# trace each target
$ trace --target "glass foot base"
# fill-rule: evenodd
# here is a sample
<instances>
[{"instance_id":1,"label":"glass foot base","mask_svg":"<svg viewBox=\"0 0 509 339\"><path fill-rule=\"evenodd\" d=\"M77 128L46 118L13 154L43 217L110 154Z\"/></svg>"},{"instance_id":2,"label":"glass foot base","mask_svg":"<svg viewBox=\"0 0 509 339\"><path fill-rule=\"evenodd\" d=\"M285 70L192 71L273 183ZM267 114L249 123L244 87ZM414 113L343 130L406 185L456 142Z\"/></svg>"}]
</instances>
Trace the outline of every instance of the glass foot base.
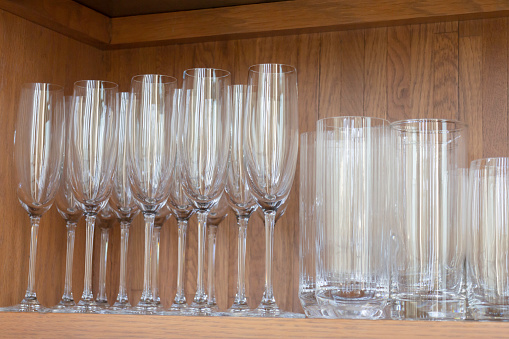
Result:
<instances>
[{"instance_id":1,"label":"glass foot base","mask_svg":"<svg viewBox=\"0 0 509 339\"><path fill-rule=\"evenodd\" d=\"M169 309L169 312L173 312L177 315L186 315L187 309L188 311L188 307L187 303L175 303L171 305Z\"/></svg>"},{"instance_id":2,"label":"glass foot base","mask_svg":"<svg viewBox=\"0 0 509 339\"><path fill-rule=\"evenodd\" d=\"M74 313L87 313L98 314L103 313L104 309L104 308L100 307L95 301L88 301L82 300L73 308L77 311Z\"/></svg>"},{"instance_id":3,"label":"glass foot base","mask_svg":"<svg viewBox=\"0 0 509 339\"><path fill-rule=\"evenodd\" d=\"M199 316L208 316L212 315L212 310L207 303L199 303L193 302L186 310L186 315Z\"/></svg>"},{"instance_id":4,"label":"glass foot base","mask_svg":"<svg viewBox=\"0 0 509 339\"><path fill-rule=\"evenodd\" d=\"M50 307L50 312L55 313L76 313L76 307L75 309L76 303L72 300L61 300L60 303L51 308Z\"/></svg>"},{"instance_id":5,"label":"glass foot base","mask_svg":"<svg viewBox=\"0 0 509 339\"><path fill-rule=\"evenodd\" d=\"M239 317L248 316L253 310L249 308L250 307L246 304L233 304L226 312L228 316L235 316Z\"/></svg>"},{"instance_id":6,"label":"glass foot base","mask_svg":"<svg viewBox=\"0 0 509 339\"><path fill-rule=\"evenodd\" d=\"M26 299L26 298L22 300L20 304L15 305L7 307L0 308L0 312L35 312L44 313L49 312L49 309L41 305L36 298L30 299Z\"/></svg>"},{"instance_id":7,"label":"glass foot base","mask_svg":"<svg viewBox=\"0 0 509 339\"><path fill-rule=\"evenodd\" d=\"M129 311L130 314L147 315L157 314L156 313L157 309L156 307L152 305L152 303L140 301L137 305L130 308Z\"/></svg>"},{"instance_id":8,"label":"glass foot base","mask_svg":"<svg viewBox=\"0 0 509 339\"><path fill-rule=\"evenodd\" d=\"M129 314L130 309L132 308L131 304L127 301L123 302L118 302L117 300L111 307L110 305L109 311L110 309L111 313L120 314Z\"/></svg>"},{"instance_id":9,"label":"glass foot base","mask_svg":"<svg viewBox=\"0 0 509 339\"><path fill-rule=\"evenodd\" d=\"M261 304L255 309L249 313L249 316L256 317L261 317L282 318L305 318L305 314L282 311L279 308L274 302L270 304Z\"/></svg>"}]
</instances>

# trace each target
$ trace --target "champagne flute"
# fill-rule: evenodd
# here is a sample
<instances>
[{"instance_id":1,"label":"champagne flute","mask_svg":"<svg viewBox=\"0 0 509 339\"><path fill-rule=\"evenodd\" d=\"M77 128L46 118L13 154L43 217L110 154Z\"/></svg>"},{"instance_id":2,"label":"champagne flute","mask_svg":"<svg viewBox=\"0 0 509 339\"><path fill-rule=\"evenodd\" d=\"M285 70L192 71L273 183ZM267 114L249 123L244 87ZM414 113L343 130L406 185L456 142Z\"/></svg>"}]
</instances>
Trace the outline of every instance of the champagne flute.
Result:
<instances>
[{"instance_id":1,"label":"champagne flute","mask_svg":"<svg viewBox=\"0 0 509 339\"><path fill-rule=\"evenodd\" d=\"M226 193L223 193L218 203L210 211L207 218L208 232L208 261L207 280L208 284L207 291L207 303L212 312L218 312L218 307L215 296L215 266L216 248L217 232L219 224L227 217L228 205L225 198ZM219 312L217 315L221 315Z\"/></svg>"},{"instance_id":2,"label":"champagne flute","mask_svg":"<svg viewBox=\"0 0 509 339\"><path fill-rule=\"evenodd\" d=\"M170 193L167 205L175 216L178 224L178 244L177 267L177 289L174 301L170 308L170 314L179 315L184 314L187 308L187 304L184 289L185 263L185 254L187 227L189 218L195 213L192 202L187 197L184 191L183 180L181 165L181 152L177 152L176 169L170 185ZM182 90L176 88L173 98L173 108L177 115L177 121L180 131L182 124L182 112L181 108ZM181 135L178 140L181 142Z\"/></svg>"},{"instance_id":3,"label":"champagne flute","mask_svg":"<svg viewBox=\"0 0 509 339\"><path fill-rule=\"evenodd\" d=\"M120 265L119 290L116 301L112 306L111 310L117 312L123 312L130 309L131 305L128 299L126 282L129 229L133 219L139 212L131 190L127 168L128 146L127 132L128 132L128 111L130 96L129 92L117 93L118 129L118 144L116 156L117 160L113 176L113 192L110 199L111 206L115 212L120 225L121 236L120 243Z\"/></svg>"},{"instance_id":4,"label":"champagne flute","mask_svg":"<svg viewBox=\"0 0 509 339\"><path fill-rule=\"evenodd\" d=\"M237 290L233 304L228 310L232 315L245 315L250 311L245 293L245 270L246 242L247 228L250 216L257 208L256 202L249 189L246 177L246 172L244 164L244 149L243 145L245 130L245 100L246 86L242 85L232 86L232 117L231 142L229 163L226 190L226 196L228 203L235 213L238 227Z\"/></svg>"},{"instance_id":5,"label":"champagne flute","mask_svg":"<svg viewBox=\"0 0 509 339\"><path fill-rule=\"evenodd\" d=\"M183 111L182 138L182 169L186 192L198 211L198 254L197 291L190 309L194 315L210 315L211 311L208 307L203 278L204 256L207 215L212 207L217 203L224 189L230 140L230 97L229 93L230 73L223 70L207 68L197 68L184 71L182 107Z\"/></svg>"},{"instance_id":6,"label":"champagne flute","mask_svg":"<svg viewBox=\"0 0 509 339\"><path fill-rule=\"evenodd\" d=\"M99 212L98 218L99 222L99 226L101 233L100 256L99 279L99 287L98 294L96 298L96 305L104 309L109 307L107 299L106 290L106 282L107 260L109 237L109 233L116 216L114 211L111 206L109 201L104 208Z\"/></svg>"},{"instance_id":7,"label":"champagne flute","mask_svg":"<svg viewBox=\"0 0 509 339\"><path fill-rule=\"evenodd\" d=\"M168 198L171 179L175 163L176 151L176 115L173 111L172 101L177 82L175 78L163 75L148 74L133 77L131 83L131 97L129 127L129 159L128 163L131 188L144 217L145 223L144 283L142 296L137 306L133 307L132 312L140 314L150 314L156 311L152 303L150 259L154 221L157 211L166 204Z\"/></svg>"},{"instance_id":8,"label":"champagne flute","mask_svg":"<svg viewBox=\"0 0 509 339\"><path fill-rule=\"evenodd\" d=\"M293 317L294 314L281 312L274 298L272 283L272 272L274 229L275 217L280 206L287 198L292 185L295 173L298 151L298 114L297 75L296 69L292 66L277 64L262 64L249 67L248 76L248 88L246 100L246 127L244 144L245 164L248 176L248 182L252 193L264 213L265 221L265 290L260 304L256 310L258 316Z\"/></svg>"},{"instance_id":9,"label":"champagne flute","mask_svg":"<svg viewBox=\"0 0 509 339\"><path fill-rule=\"evenodd\" d=\"M160 300L159 291L159 287L160 245L160 233L163 225L171 216L169 207L165 204L157 213L154 221L154 225L152 241L151 266L152 298L152 304L156 309L155 314L162 314L163 312L162 306Z\"/></svg>"},{"instance_id":10,"label":"champagne flute","mask_svg":"<svg viewBox=\"0 0 509 339\"><path fill-rule=\"evenodd\" d=\"M64 161L65 120L63 98L63 88L57 85L45 83L22 84L14 140L14 159L17 188L16 192L20 203L29 215L31 223L31 234L28 281L27 289L24 297L20 304L4 309L8 311L23 312L41 312L46 310L38 301L35 290L35 270L38 232L41 216L51 207L60 184Z\"/></svg>"},{"instance_id":11,"label":"champagne flute","mask_svg":"<svg viewBox=\"0 0 509 339\"><path fill-rule=\"evenodd\" d=\"M78 312L91 313L102 312L93 300L92 285L92 261L95 221L97 214L106 204L111 192L111 180L116 159L115 155L117 146L116 137L117 133L116 94L119 86L115 83L99 80L85 80L74 83L74 89L72 115L69 143L70 151L69 153L72 165L71 178L73 190L86 219L86 240L84 290L80 301L77 306Z\"/></svg>"},{"instance_id":12,"label":"champagne flute","mask_svg":"<svg viewBox=\"0 0 509 339\"><path fill-rule=\"evenodd\" d=\"M74 307L76 304L73 297L72 288L72 276L73 260L75 236L75 231L78 222L83 214L79 207L72 190L72 185L70 181L70 167L69 156L66 156L64 162L64 169L60 187L55 199L58 212L63 217L66 222L67 236L66 257L65 276L64 290L62 298L59 303L53 308L52 312L67 312L72 313L75 311ZM72 96L66 96L64 99L66 116L69 117L71 113ZM66 132L69 133L70 119L66 119Z\"/></svg>"}]
</instances>

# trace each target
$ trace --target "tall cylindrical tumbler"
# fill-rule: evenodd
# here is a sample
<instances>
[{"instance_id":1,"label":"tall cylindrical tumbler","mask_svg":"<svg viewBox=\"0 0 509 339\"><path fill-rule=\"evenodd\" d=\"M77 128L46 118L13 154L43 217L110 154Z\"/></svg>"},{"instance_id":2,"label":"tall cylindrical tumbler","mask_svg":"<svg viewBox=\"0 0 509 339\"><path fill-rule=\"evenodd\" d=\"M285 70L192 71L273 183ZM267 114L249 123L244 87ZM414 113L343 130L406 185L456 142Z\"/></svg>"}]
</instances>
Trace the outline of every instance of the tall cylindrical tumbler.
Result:
<instances>
[{"instance_id":1,"label":"tall cylindrical tumbler","mask_svg":"<svg viewBox=\"0 0 509 339\"><path fill-rule=\"evenodd\" d=\"M315 296L316 282L316 194L316 131L302 133L300 136L300 163L299 220L300 230L299 263L300 267L299 276L299 298L304 311L307 317L313 318L322 317L321 312Z\"/></svg>"},{"instance_id":2,"label":"tall cylindrical tumbler","mask_svg":"<svg viewBox=\"0 0 509 339\"><path fill-rule=\"evenodd\" d=\"M392 230L392 264L391 297L392 301L391 318L396 319L426 319L433 320L464 319L466 307L464 269L465 257L464 241L468 178L467 173L467 125L457 121L434 119L401 120L392 124L394 139L393 145L395 170L393 176L395 184L394 199L395 217Z\"/></svg>"},{"instance_id":3,"label":"tall cylindrical tumbler","mask_svg":"<svg viewBox=\"0 0 509 339\"><path fill-rule=\"evenodd\" d=\"M474 320L509 320L509 166L509 158L489 158L472 161L470 168L469 203L470 223L467 235L467 291L469 312Z\"/></svg>"},{"instance_id":4,"label":"tall cylindrical tumbler","mask_svg":"<svg viewBox=\"0 0 509 339\"><path fill-rule=\"evenodd\" d=\"M389 300L388 229L389 196L390 150L390 130L388 121L382 119L366 117L337 117L319 120L317 127L317 141L316 188L318 232L317 243L317 267L316 296L324 316L338 318L356 318L373 319L382 317Z\"/></svg>"}]
</instances>

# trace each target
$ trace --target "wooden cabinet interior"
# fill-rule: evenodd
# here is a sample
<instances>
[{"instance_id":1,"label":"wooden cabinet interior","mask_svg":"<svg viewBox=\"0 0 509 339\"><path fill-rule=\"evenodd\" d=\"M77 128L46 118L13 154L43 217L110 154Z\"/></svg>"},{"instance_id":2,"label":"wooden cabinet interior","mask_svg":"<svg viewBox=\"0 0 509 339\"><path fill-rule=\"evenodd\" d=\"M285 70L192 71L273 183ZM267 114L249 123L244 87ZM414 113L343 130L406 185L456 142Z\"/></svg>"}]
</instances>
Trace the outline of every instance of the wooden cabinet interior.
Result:
<instances>
[{"instance_id":1,"label":"wooden cabinet interior","mask_svg":"<svg viewBox=\"0 0 509 339\"><path fill-rule=\"evenodd\" d=\"M15 304L21 300L27 283L30 228L28 218L17 200L12 159L14 126L20 85L25 82L52 82L65 85L67 95L72 95L72 82L82 79L103 79L118 82L120 91L128 91L131 76L144 73L162 73L176 76L181 84L182 72L189 67L215 67L231 70L234 83L246 83L248 65L265 62L287 63L297 67L299 79L299 120L301 132L313 130L317 119L339 115L360 115L382 117L392 120L422 117L450 118L466 121L469 126L469 158L508 156L508 83L509 61L508 16L436 22L426 22L349 30L257 37L120 49L102 49L55 32L0 9L0 124L4 132L0 134L1 176L0 212L3 218L0 224L0 306ZM302 312L298 298L298 189L299 173L296 173L287 214L276 224L274 289L277 301L284 310ZM39 236L36 278L39 299L46 307L57 303L61 296L64 282L65 236L64 222L54 208L42 218ZM231 214L220 226L218 234L216 296L220 308L226 309L233 302L236 279L236 235L235 218ZM264 252L264 233L262 220L254 214L248 229L247 252L247 293L251 307L257 306L263 292ZM163 304L169 305L175 293L177 228L172 218L163 228L161 236L161 270L160 291ZM131 228L128 261L128 293L133 303L141 297L143 256L143 227L139 217ZM111 233L108 260L107 289L110 302L116 298L119 275L119 228L117 223ZM196 221L194 217L189 227L186 261L186 293L189 301L194 296L196 282ZM74 298L79 299L83 286L85 228L82 220L77 229L73 275ZM98 278L99 231L97 232L94 259L94 293Z\"/></svg>"}]
</instances>

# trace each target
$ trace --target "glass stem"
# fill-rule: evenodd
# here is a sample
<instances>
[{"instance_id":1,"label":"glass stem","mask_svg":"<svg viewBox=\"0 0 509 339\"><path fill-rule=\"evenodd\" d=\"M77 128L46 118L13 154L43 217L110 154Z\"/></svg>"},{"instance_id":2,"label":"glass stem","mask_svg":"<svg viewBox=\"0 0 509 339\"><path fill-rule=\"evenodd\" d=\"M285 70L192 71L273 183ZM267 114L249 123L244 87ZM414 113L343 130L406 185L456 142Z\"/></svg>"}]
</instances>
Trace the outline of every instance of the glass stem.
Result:
<instances>
[{"instance_id":1,"label":"glass stem","mask_svg":"<svg viewBox=\"0 0 509 339\"><path fill-rule=\"evenodd\" d=\"M128 242L129 238L129 232L130 222L121 221L120 226L121 230L120 249L120 273L119 292L117 298L117 303L127 303L128 300L126 283L127 267Z\"/></svg>"},{"instance_id":2,"label":"glass stem","mask_svg":"<svg viewBox=\"0 0 509 339\"><path fill-rule=\"evenodd\" d=\"M203 277L204 269L205 246L207 225L206 223L208 215L208 211L198 211L197 215L198 219L198 256L197 279L197 289L196 294L193 301L197 304L203 304L207 302L207 296L205 292L204 285L204 281Z\"/></svg>"},{"instance_id":3,"label":"glass stem","mask_svg":"<svg viewBox=\"0 0 509 339\"><path fill-rule=\"evenodd\" d=\"M177 290L176 295L174 301L175 304L186 304L186 299L184 291L185 259L186 238L188 221L184 219L178 219L178 251L177 284Z\"/></svg>"},{"instance_id":4,"label":"glass stem","mask_svg":"<svg viewBox=\"0 0 509 339\"><path fill-rule=\"evenodd\" d=\"M88 302L93 301L92 282L92 258L93 252L94 232L96 216L95 214L86 214L86 240L85 263L84 289L82 295L81 301Z\"/></svg>"},{"instance_id":5,"label":"glass stem","mask_svg":"<svg viewBox=\"0 0 509 339\"><path fill-rule=\"evenodd\" d=\"M155 213L144 213L145 225L145 242L144 265L144 279L143 290L141 298L140 303L150 303L152 299L151 286L151 267L150 263L152 248L152 240L155 216Z\"/></svg>"},{"instance_id":6,"label":"glass stem","mask_svg":"<svg viewBox=\"0 0 509 339\"><path fill-rule=\"evenodd\" d=\"M62 298L62 300L66 302L70 302L74 301L72 291L72 275L73 259L74 249L75 235L75 231L77 224L74 222L66 222L67 234L67 240L66 257L65 280L64 292Z\"/></svg>"},{"instance_id":7,"label":"glass stem","mask_svg":"<svg viewBox=\"0 0 509 339\"><path fill-rule=\"evenodd\" d=\"M247 305L247 302L245 292L245 269L246 247L247 226L248 226L249 217L237 216L238 226L238 257L237 261L238 267L237 291L234 302L234 306Z\"/></svg>"},{"instance_id":8,"label":"glass stem","mask_svg":"<svg viewBox=\"0 0 509 339\"><path fill-rule=\"evenodd\" d=\"M208 285L207 292L208 290L208 297L207 302L209 306L216 306L215 289L215 264L216 246L217 232L218 226L214 225L209 225L208 230L209 228L208 239L208 267L207 271L208 275L207 279Z\"/></svg>"},{"instance_id":9,"label":"glass stem","mask_svg":"<svg viewBox=\"0 0 509 339\"><path fill-rule=\"evenodd\" d=\"M109 228L101 228L101 236L100 259L99 282L99 290L98 295L96 301L101 302L107 302L106 289L106 279L107 257L109 237Z\"/></svg>"},{"instance_id":10,"label":"glass stem","mask_svg":"<svg viewBox=\"0 0 509 339\"><path fill-rule=\"evenodd\" d=\"M265 223L265 286L265 290L262 297L261 306L270 306L275 305L275 299L273 294L272 277L273 250L274 230L276 211L264 211Z\"/></svg>"},{"instance_id":11,"label":"glass stem","mask_svg":"<svg viewBox=\"0 0 509 339\"><path fill-rule=\"evenodd\" d=\"M158 289L159 273L159 260L160 238L161 226L155 226L153 230L152 256L151 260L152 270L152 292L153 302L160 303L159 293Z\"/></svg>"},{"instance_id":12,"label":"glass stem","mask_svg":"<svg viewBox=\"0 0 509 339\"><path fill-rule=\"evenodd\" d=\"M40 221L40 216L30 216L31 224L31 239L30 246L29 267L29 271L27 289L25 295L25 300L37 300L35 289L35 270L37 250L37 244L38 232Z\"/></svg>"}]
</instances>

